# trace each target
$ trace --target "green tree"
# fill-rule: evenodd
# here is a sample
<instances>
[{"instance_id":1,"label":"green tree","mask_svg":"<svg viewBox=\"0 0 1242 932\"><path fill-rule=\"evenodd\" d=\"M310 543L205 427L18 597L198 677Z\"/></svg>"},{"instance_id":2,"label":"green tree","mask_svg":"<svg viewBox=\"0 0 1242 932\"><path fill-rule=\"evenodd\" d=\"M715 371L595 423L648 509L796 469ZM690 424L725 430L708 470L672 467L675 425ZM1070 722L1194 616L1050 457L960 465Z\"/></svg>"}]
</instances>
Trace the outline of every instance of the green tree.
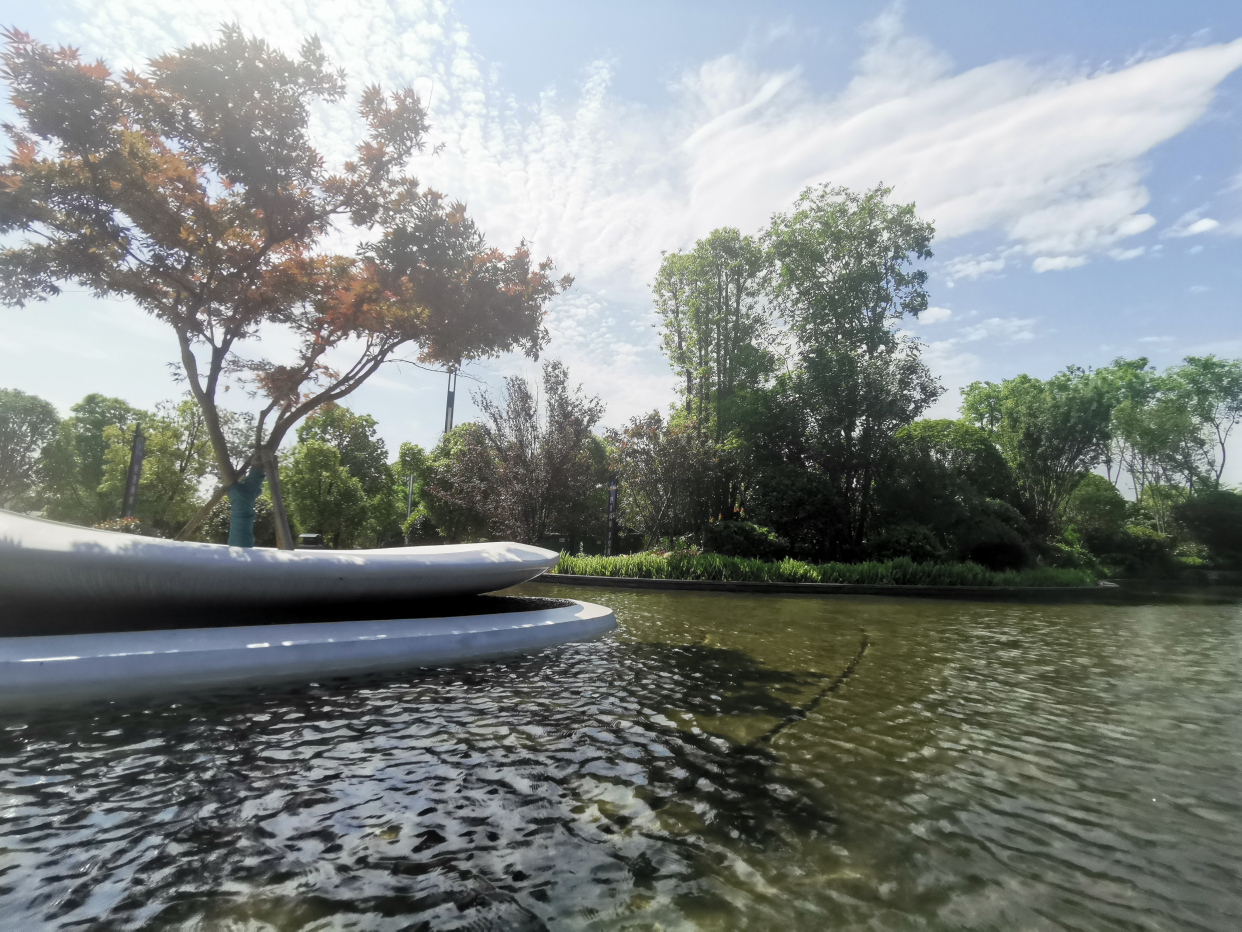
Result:
<instances>
[{"instance_id":1,"label":"green tree","mask_svg":"<svg viewBox=\"0 0 1242 932\"><path fill-rule=\"evenodd\" d=\"M1082 477L1103 460L1109 436L1110 400L1103 384L1083 369L1071 367L1043 382L1024 374L999 383L975 382L963 390L962 417L990 433L1017 479L1024 510L1040 533L1054 532L1061 506Z\"/></svg>"},{"instance_id":2,"label":"green tree","mask_svg":"<svg viewBox=\"0 0 1242 932\"><path fill-rule=\"evenodd\" d=\"M367 521L367 497L360 481L343 465L340 451L335 447L311 436L296 446L283 468L282 481L288 490L290 509L298 526L307 532L321 533L333 548L342 549L354 546Z\"/></svg>"},{"instance_id":3,"label":"green tree","mask_svg":"<svg viewBox=\"0 0 1242 932\"><path fill-rule=\"evenodd\" d=\"M1186 357L1182 365L1174 368L1170 374L1178 382L1178 391L1191 415L1197 422L1203 436L1202 471L1212 488L1219 489L1227 458L1227 445L1232 432L1242 420L1242 360L1223 360L1209 355L1202 357Z\"/></svg>"},{"instance_id":4,"label":"green tree","mask_svg":"<svg viewBox=\"0 0 1242 932\"><path fill-rule=\"evenodd\" d=\"M0 389L0 507L11 508L33 490L37 479L37 470L44 447L55 437L61 421L56 409L44 399L13 389Z\"/></svg>"},{"instance_id":5,"label":"green tree","mask_svg":"<svg viewBox=\"0 0 1242 932\"><path fill-rule=\"evenodd\" d=\"M488 502L493 492L497 467L485 432L478 423L469 422L457 426L443 435L437 445L421 462L422 472L417 477L421 492L421 505L429 523L437 529L438 534L448 542L470 542L486 539L489 532Z\"/></svg>"},{"instance_id":6,"label":"green tree","mask_svg":"<svg viewBox=\"0 0 1242 932\"><path fill-rule=\"evenodd\" d=\"M764 257L759 243L731 228L721 228L696 243L690 252L665 254L653 287L656 309L661 319L663 349L680 378L684 406L697 426L713 425L718 444L730 430L726 407L738 387L757 384L773 367L771 321L761 304Z\"/></svg>"},{"instance_id":7,"label":"green tree","mask_svg":"<svg viewBox=\"0 0 1242 932\"><path fill-rule=\"evenodd\" d=\"M891 190L882 186L860 193L825 185L805 190L789 214L776 214L764 238L772 266L770 301L785 320L797 348L793 366L751 402L744 437L757 467L757 497L769 523L815 557L847 558L863 551L872 517L874 484L892 455L895 431L917 419L942 390L921 360L919 344L899 332L905 314L916 316L927 307L926 272L916 264L931 256L932 225L917 218L913 204L899 205L888 201Z\"/></svg>"},{"instance_id":8,"label":"green tree","mask_svg":"<svg viewBox=\"0 0 1242 932\"><path fill-rule=\"evenodd\" d=\"M611 469L618 479L618 508L621 525L642 533L646 547L654 547L662 539L699 531L718 514L711 512L712 492L719 474L717 455L720 448L699 430L694 420L684 416L665 420L657 410L646 415L633 417L620 431L612 430L607 433Z\"/></svg>"},{"instance_id":9,"label":"green tree","mask_svg":"<svg viewBox=\"0 0 1242 932\"><path fill-rule=\"evenodd\" d=\"M162 402L154 413L144 413L139 418L145 441L144 457L136 499L134 515L143 527L152 529L164 536L173 536L202 505L201 484L215 464L201 411L191 398L177 403ZM109 502L109 511L120 513L131 456L135 425L109 425L104 430L103 439L109 445L104 454L104 473L98 489L101 498Z\"/></svg>"},{"instance_id":10,"label":"green tree","mask_svg":"<svg viewBox=\"0 0 1242 932\"><path fill-rule=\"evenodd\" d=\"M316 439L338 450L341 464L360 482L365 493L369 496L383 492L391 481L387 463L387 447L377 433L377 422L369 415L355 413L343 405L328 404L309 416L296 431L299 444Z\"/></svg>"},{"instance_id":11,"label":"green tree","mask_svg":"<svg viewBox=\"0 0 1242 932\"><path fill-rule=\"evenodd\" d=\"M61 423L56 437L45 447L40 461L41 489L47 515L53 519L85 525L91 525L119 516L120 499L109 490L100 491L104 480L107 451L112 443L108 435L109 427L123 430L142 420L147 414L120 399L92 393L71 407L70 416Z\"/></svg>"}]
</instances>

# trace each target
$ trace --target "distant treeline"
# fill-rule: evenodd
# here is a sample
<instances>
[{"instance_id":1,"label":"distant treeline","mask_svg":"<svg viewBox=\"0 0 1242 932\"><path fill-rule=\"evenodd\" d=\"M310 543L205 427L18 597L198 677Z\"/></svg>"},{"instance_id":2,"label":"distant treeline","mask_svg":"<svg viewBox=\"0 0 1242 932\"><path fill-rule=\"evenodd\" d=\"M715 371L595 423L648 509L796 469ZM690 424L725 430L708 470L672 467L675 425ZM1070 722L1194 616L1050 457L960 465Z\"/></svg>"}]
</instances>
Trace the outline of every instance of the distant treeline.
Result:
<instances>
[{"instance_id":1,"label":"distant treeline","mask_svg":"<svg viewBox=\"0 0 1242 932\"><path fill-rule=\"evenodd\" d=\"M881 187L861 193L826 186L809 190L756 237L720 228L688 250L666 254L652 288L664 346L681 396L667 409L631 418L620 430L597 430L605 404L573 387L563 364L545 361L540 386L510 377L500 393L478 395L482 418L449 431L429 452L406 442L391 461L372 418L329 404L305 420L280 465L281 486L296 529L324 534L332 547L362 547L504 538L595 554L605 549L608 479L619 481L619 526L613 552L712 553L749 560L816 566L904 560L916 565L969 562L998 573L1043 567L1099 574L1177 575L1188 567L1229 568L1242 564L1242 497L1222 485L1229 435L1242 417L1242 362L1201 355L1159 372L1140 357L1093 370L1071 367L1045 380L1024 375L965 388L956 421L922 418L943 391L902 322L924 312L932 227ZM217 482L199 407L184 401L144 412L96 394L80 401L64 421L41 399L11 389L0 393L0 504L85 524L117 524L134 425L141 422L148 448L132 530L170 535L185 525ZM228 508L222 502L198 531L199 539L225 540ZM223 428L241 450L254 426L244 415L226 413ZM260 499L257 537L261 545L274 535Z\"/></svg>"}]
</instances>

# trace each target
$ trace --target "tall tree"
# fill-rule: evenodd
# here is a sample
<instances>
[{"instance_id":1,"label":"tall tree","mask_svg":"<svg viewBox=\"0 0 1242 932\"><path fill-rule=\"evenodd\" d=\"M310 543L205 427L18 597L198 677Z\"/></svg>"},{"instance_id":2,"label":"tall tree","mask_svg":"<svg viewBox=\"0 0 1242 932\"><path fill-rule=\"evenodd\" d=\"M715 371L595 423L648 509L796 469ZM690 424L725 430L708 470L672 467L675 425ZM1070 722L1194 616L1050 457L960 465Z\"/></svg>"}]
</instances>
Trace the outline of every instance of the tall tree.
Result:
<instances>
[{"instance_id":1,"label":"tall tree","mask_svg":"<svg viewBox=\"0 0 1242 932\"><path fill-rule=\"evenodd\" d=\"M600 480L597 458L592 456L592 429L605 411L600 399L570 388L567 368L557 360L549 360L542 366L542 398L523 377L507 377L503 397L477 396L475 400L483 414L481 426L496 468L489 498L485 504L493 531L506 538L537 544L554 531L571 533L575 504L587 497Z\"/></svg>"},{"instance_id":2,"label":"tall tree","mask_svg":"<svg viewBox=\"0 0 1242 932\"><path fill-rule=\"evenodd\" d=\"M45 447L40 464L40 490L49 517L72 523L90 525L118 516L120 501L108 490L100 490L104 481L107 453L114 440L107 432L112 428L119 430L132 429L147 413L119 399L91 393L70 408L70 416L61 423L56 438Z\"/></svg>"},{"instance_id":3,"label":"tall tree","mask_svg":"<svg viewBox=\"0 0 1242 932\"><path fill-rule=\"evenodd\" d=\"M817 553L842 558L862 552L873 508L873 486L891 451L894 432L918 418L943 390L921 361L919 344L899 332L905 314L917 317L927 306L926 273L917 263L930 257L934 226L918 218L913 204L892 204L889 188L881 186L861 193L826 185L805 190L789 214L776 214L764 238L772 264L771 301L784 318L794 340L795 364L769 391L770 401L757 404L749 446L761 461L769 450L765 472L789 476L789 469L811 469L818 476L803 491L805 519L817 525Z\"/></svg>"},{"instance_id":4,"label":"tall tree","mask_svg":"<svg viewBox=\"0 0 1242 932\"><path fill-rule=\"evenodd\" d=\"M278 485L277 448L303 416L352 392L405 345L418 344L430 362L463 353L458 344L439 349L458 320L468 323L465 352L484 355L520 346L533 354L545 338L539 320L541 304L565 283L551 280L549 262L533 268L525 246L508 255L487 248L459 204L448 205L402 171L412 154L423 147L427 126L424 104L409 88L386 98L376 86L365 89L358 108L369 129L354 159L332 173L312 144L309 115L312 103L343 98L343 74L330 68L317 40L311 38L293 58L228 26L214 43L192 45L152 60L144 71L114 76L102 62L86 63L73 48L52 49L15 30L5 32L4 75L12 89L21 127L8 127L15 151L0 171L0 230L17 243L0 252L0 300L16 305L57 294L60 282L72 281L101 296L126 296L171 327L177 339L182 373L201 408L232 514L230 544L253 544L253 507L265 477L270 480L280 546L293 546ZM264 399L248 450L239 461L228 447L219 400L231 377L246 380ZM357 259L322 254L316 245L338 219L382 233ZM292 362L243 356L238 348L274 324L295 336Z\"/></svg>"},{"instance_id":5,"label":"tall tree","mask_svg":"<svg viewBox=\"0 0 1242 932\"><path fill-rule=\"evenodd\" d=\"M1028 516L1042 533L1053 531L1061 507L1082 476L1103 461L1109 436L1111 405L1105 386L1091 373L1072 366L1044 381L1023 374L999 383L975 382L963 390L962 413L967 421L990 432L1017 479Z\"/></svg>"},{"instance_id":6,"label":"tall tree","mask_svg":"<svg viewBox=\"0 0 1242 932\"><path fill-rule=\"evenodd\" d=\"M9 508L34 488L40 456L44 448L54 437L60 424L60 418L54 406L43 399L15 389L0 389L0 507Z\"/></svg>"},{"instance_id":7,"label":"tall tree","mask_svg":"<svg viewBox=\"0 0 1242 932\"><path fill-rule=\"evenodd\" d=\"M772 368L770 319L762 304L761 278L764 258L759 244L731 228L721 228L696 243L691 252L666 254L653 286L656 308L662 323L662 341L667 356L683 383L683 405L699 427L712 426L716 442L722 442L729 429L727 405L739 387L756 385Z\"/></svg>"}]
</instances>

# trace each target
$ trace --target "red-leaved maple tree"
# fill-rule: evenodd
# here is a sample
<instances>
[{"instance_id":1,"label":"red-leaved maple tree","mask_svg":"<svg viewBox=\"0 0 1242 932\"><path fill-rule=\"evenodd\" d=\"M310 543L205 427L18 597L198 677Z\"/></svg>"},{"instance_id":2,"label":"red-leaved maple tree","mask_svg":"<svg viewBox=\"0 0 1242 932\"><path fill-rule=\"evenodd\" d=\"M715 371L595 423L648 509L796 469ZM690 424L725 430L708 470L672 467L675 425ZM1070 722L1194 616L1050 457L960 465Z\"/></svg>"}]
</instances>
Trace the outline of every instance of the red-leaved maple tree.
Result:
<instances>
[{"instance_id":1,"label":"red-leaved maple tree","mask_svg":"<svg viewBox=\"0 0 1242 932\"><path fill-rule=\"evenodd\" d=\"M186 46L117 77L101 61L85 62L76 49L49 47L14 29L4 33L3 72L19 122L4 127L12 143L10 158L0 166L0 229L10 244L0 252L0 301L17 306L58 294L62 283L74 282L99 296L125 296L171 327L176 338L181 372L204 414L219 472L221 493L231 498L230 544L252 546L254 503L266 478L270 485L280 547L294 546L280 495L277 450L289 430L305 415L352 392L386 362L413 349L422 362L449 364L518 349L535 358L546 341L542 306L571 280L554 278L550 259L535 265L524 243L510 254L489 248L462 206L420 186L405 170L427 139L427 112L409 88L386 96L374 85L362 93L358 109L368 129L352 160L332 171L311 141L310 108L315 101L338 101L345 95L344 74L330 67L317 40L309 39L294 58L230 25L213 42ZM231 454L222 422L219 396L239 380L262 399L249 448ZM294 336L293 356L278 362L238 351L273 328ZM320 248L326 233L340 225L360 226L370 238L354 256L331 255Z\"/></svg>"}]
</instances>

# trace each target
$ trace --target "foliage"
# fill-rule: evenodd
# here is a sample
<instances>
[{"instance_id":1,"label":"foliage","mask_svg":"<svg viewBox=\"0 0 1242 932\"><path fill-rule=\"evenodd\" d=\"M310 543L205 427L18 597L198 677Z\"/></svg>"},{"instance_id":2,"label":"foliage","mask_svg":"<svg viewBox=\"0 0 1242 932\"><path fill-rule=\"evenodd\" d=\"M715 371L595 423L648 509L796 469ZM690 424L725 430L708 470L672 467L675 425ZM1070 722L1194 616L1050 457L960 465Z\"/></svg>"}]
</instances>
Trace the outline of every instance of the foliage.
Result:
<instances>
[{"instance_id":1,"label":"foliage","mask_svg":"<svg viewBox=\"0 0 1242 932\"><path fill-rule=\"evenodd\" d=\"M495 464L490 454L486 436L479 424L465 422L444 434L437 445L422 461L422 472L416 475L420 486L423 512L441 536L449 542L469 542L485 539L488 533L489 517L486 508L495 474Z\"/></svg>"},{"instance_id":2,"label":"foliage","mask_svg":"<svg viewBox=\"0 0 1242 932\"><path fill-rule=\"evenodd\" d=\"M1094 553L1106 553L1115 548L1119 537L1124 531L1128 515L1127 502L1111 482L1103 476L1091 473L1082 477L1066 501L1063 511L1063 517L1069 528L1073 529L1087 547Z\"/></svg>"},{"instance_id":3,"label":"foliage","mask_svg":"<svg viewBox=\"0 0 1242 932\"><path fill-rule=\"evenodd\" d=\"M1225 490L1208 490L1199 492L1192 497L1174 507L1174 513L1177 521L1194 541L1206 547L1215 561L1227 566L1242 567L1242 493Z\"/></svg>"},{"instance_id":4,"label":"foliage","mask_svg":"<svg viewBox=\"0 0 1242 932\"><path fill-rule=\"evenodd\" d=\"M0 389L0 507L11 508L35 488L40 455L56 434L61 420L53 405L43 399L15 389Z\"/></svg>"},{"instance_id":5,"label":"foliage","mask_svg":"<svg viewBox=\"0 0 1242 932\"><path fill-rule=\"evenodd\" d=\"M408 472L403 473L398 465L389 466L386 446L378 435L376 421L369 415L355 413L341 404L329 404L310 415L297 430L298 443L294 455L307 443L316 442L332 447L339 454L339 467L359 482L365 501L363 512L348 508L349 521L339 525L330 539L334 546L373 547L394 544L400 541L405 514ZM298 499L312 487L303 482L297 492L288 491L290 512L296 515L305 531L327 533L315 523L324 518L313 506ZM321 457L313 462L336 471ZM334 489L332 477L326 475L322 480ZM308 460L303 466L303 472L312 466Z\"/></svg>"},{"instance_id":6,"label":"foliage","mask_svg":"<svg viewBox=\"0 0 1242 932\"><path fill-rule=\"evenodd\" d=\"M145 449L135 504L135 517L162 536L172 537L200 507L200 484L213 466L213 457L201 410L191 399L178 404L162 403L154 413L141 412L138 419L144 433ZM119 513L124 494L134 437L134 426L108 425L103 435L108 447L104 456L104 475L97 491Z\"/></svg>"},{"instance_id":7,"label":"foliage","mask_svg":"<svg viewBox=\"0 0 1242 932\"><path fill-rule=\"evenodd\" d=\"M768 561L779 561L789 554L789 543L771 529L749 522L738 520L711 521L705 528L703 535L703 548L708 552L737 557L751 558Z\"/></svg>"},{"instance_id":8,"label":"foliage","mask_svg":"<svg viewBox=\"0 0 1242 932\"><path fill-rule=\"evenodd\" d=\"M405 346L417 346L424 361L450 363L518 348L534 356L544 341L541 306L569 282L552 280L550 261L534 267L524 244L508 255L488 247L460 204L450 203L403 172L412 154L425 146L426 109L409 88L387 97L374 85L363 92L358 111L368 130L354 158L334 173L312 144L309 115L316 104L344 97L343 74L330 68L317 40L308 40L293 58L229 25L213 43L190 45L150 61L144 70L115 76L102 62L83 63L74 49L52 49L15 30L6 31L3 62L19 124L8 127L14 154L0 169L0 230L11 244L0 252L0 300L16 305L58 294L61 282L72 282L99 296L125 296L171 327L178 342L182 375L203 412L221 482L240 488L255 466L277 483L277 450L288 431L307 414L352 392ZM239 378L265 400L242 459L231 449L221 423L218 395ZM325 254L316 247L338 220L380 232L355 258ZM242 355L238 346L275 326L294 337L293 360L282 362ZM271 490L281 546L292 547L278 484ZM352 362L330 369L324 360L329 352L355 352Z\"/></svg>"},{"instance_id":9,"label":"foliage","mask_svg":"<svg viewBox=\"0 0 1242 932\"><path fill-rule=\"evenodd\" d=\"M927 307L926 272L913 266L929 256L933 227L915 217L914 206L889 203L890 190L881 186L863 193L825 186L804 191L791 214L776 214L764 239L772 265L770 300L787 325L796 345L793 365L770 386L753 392L742 404L738 434L749 453L758 489L754 513L790 539L797 552L854 558L864 550L874 509L873 486L891 456L895 431L915 420L942 391L920 358L919 345L898 331L905 313L916 316Z\"/></svg>"},{"instance_id":10,"label":"foliage","mask_svg":"<svg viewBox=\"0 0 1242 932\"><path fill-rule=\"evenodd\" d=\"M553 572L559 574L661 579L774 582L814 582L877 585L975 586L1086 586L1094 583L1094 576L1089 571L1040 567L1017 571L999 572L971 563L917 563L905 558L884 562L810 564L787 558L777 563L712 554L671 553L667 555L644 552L614 557L573 556L563 553Z\"/></svg>"},{"instance_id":11,"label":"foliage","mask_svg":"<svg viewBox=\"0 0 1242 932\"><path fill-rule=\"evenodd\" d=\"M719 448L692 419L682 416L666 421L657 410L646 415L633 417L621 431L609 430L606 435L610 456L610 467L619 484L619 519L623 525L640 532L649 547L661 539L699 530L711 518L712 490L719 476Z\"/></svg>"},{"instance_id":12,"label":"foliage","mask_svg":"<svg viewBox=\"0 0 1242 932\"><path fill-rule=\"evenodd\" d=\"M696 243L691 251L665 254L653 287L656 309L661 319L663 347L679 379L684 409L699 428L714 424L716 441L720 443L729 430L727 405L737 387L757 385L771 367L771 321L760 305L764 253L757 242L731 228L721 228Z\"/></svg>"},{"instance_id":13,"label":"foliage","mask_svg":"<svg viewBox=\"0 0 1242 932\"><path fill-rule=\"evenodd\" d=\"M125 429L138 421L146 414L121 400L91 393L70 408L70 416L61 423L56 437L44 448L39 467L41 483L40 493L47 516L54 519L88 526L119 516L121 501L111 490L100 491L105 477L106 453L117 435L107 435L108 428Z\"/></svg>"},{"instance_id":14,"label":"foliage","mask_svg":"<svg viewBox=\"0 0 1242 932\"><path fill-rule=\"evenodd\" d=\"M360 480L343 465L341 452L338 448L314 437L309 437L297 445L282 467L282 487L287 489L291 513L300 528L309 533L321 533L330 546L340 549L354 547L367 520L367 498Z\"/></svg>"},{"instance_id":15,"label":"foliage","mask_svg":"<svg viewBox=\"0 0 1242 932\"><path fill-rule=\"evenodd\" d=\"M1016 477L1025 512L1035 526L1044 533L1054 531L1061 506L1073 490L1081 475L1102 461L1109 434L1110 403L1101 381L1082 369L1071 367L1044 381L1023 374L999 383L975 382L963 390L962 412L965 419L991 435Z\"/></svg>"},{"instance_id":16,"label":"foliage","mask_svg":"<svg viewBox=\"0 0 1242 932\"><path fill-rule=\"evenodd\" d=\"M542 369L542 416L539 396L525 378L507 377L503 397L475 396L483 417L481 427L494 467L489 492L484 502L490 530L504 538L531 543L543 542L555 530L573 535L587 517L579 508L602 483L602 459L590 432L605 410L600 398L584 396L580 388L570 391L567 368L557 360L545 362Z\"/></svg>"}]
</instances>

